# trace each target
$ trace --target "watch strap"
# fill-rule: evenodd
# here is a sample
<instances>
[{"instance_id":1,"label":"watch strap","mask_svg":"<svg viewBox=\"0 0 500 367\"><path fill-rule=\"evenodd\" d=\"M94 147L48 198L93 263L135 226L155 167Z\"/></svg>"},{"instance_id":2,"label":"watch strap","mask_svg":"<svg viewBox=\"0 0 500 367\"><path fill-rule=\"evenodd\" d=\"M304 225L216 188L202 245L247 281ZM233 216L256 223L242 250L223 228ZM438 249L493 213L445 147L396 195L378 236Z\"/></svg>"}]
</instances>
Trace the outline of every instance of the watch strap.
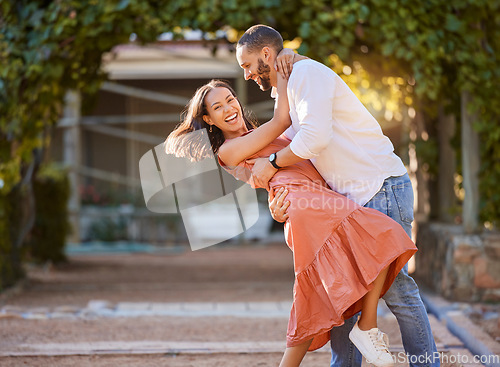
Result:
<instances>
[{"instance_id":1,"label":"watch strap","mask_svg":"<svg viewBox=\"0 0 500 367\"><path fill-rule=\"evenodd\" d=\"M270 162L273 166L274 168L279 169L283 167L281 167L276 163L277 155L278 154L274 153L270 156L269 162L270 160Z\"/></svg>"}]
</instances>

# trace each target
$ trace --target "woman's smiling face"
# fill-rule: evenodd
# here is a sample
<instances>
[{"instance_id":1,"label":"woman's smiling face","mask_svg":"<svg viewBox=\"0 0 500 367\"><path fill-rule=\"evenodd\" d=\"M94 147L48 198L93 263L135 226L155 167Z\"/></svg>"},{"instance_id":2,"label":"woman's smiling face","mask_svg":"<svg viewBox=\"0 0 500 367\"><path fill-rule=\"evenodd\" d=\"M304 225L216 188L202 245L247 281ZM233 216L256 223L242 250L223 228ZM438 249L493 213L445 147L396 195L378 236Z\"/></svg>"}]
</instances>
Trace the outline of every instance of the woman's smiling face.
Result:
<instances>
[{"instance_id":1,"label":"woman's smiling face","mask_svg":"<svg viewBox=\"0 0 500 367\"><path fill-rule=\"evenodd\" d=\"M208 115L203 116L206 123L217 126L222 131L225 139L238 137L247 131L240 104L236 97L226 88L220 86L209 91L205 98L205 104Z\"/></svg>"}]
</instances>

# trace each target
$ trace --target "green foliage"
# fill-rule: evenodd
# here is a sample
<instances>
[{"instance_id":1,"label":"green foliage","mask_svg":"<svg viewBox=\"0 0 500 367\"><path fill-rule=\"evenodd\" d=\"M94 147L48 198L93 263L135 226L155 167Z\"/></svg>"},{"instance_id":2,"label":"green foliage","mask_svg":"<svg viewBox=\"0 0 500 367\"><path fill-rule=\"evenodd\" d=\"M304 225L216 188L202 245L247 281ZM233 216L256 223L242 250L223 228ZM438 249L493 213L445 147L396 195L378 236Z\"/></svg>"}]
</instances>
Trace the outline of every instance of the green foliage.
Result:
<instances>
[{"instance_id":1,"label":"green foliage","mask_svg":"<svg viewBox=\"0 0 500 367\"><path fill-rule=\"evenodd\" d=\"M69 198L69 180L66 171L53 165L47 165L42 167L38 173L33 185L36 207L35 224L31 232L26 245L32 258L38 262L43 262L50 261L56 263L66 260L64 249L67 236L70 230L70 225L68 221L67 205Z\"/></svg>"},{"instance_id":2,"label":"green foliage","mask_svg":"<svg viewBox=\"0 0 500 367\"><path fill-rule=\"evenodd\" d=\"M130 32L136 32L140 38L146 41L154 40L159 31L160 20L149 3L144 1L99 2L95 1L19 1L17 2L2 2L0 10L3 16L0 22L0 54L4 60L0 73L0 165L0 177L4 182L1 192L7 194L19 180L23 167L31 161L33 149L46 144L43 134L44 130L55 124L61 114L64 94L69 89L77 89L86 94L93 94L98 90L100 83L106 77L99 71L103 51L109 51L115 44L127 42Z\"/></svg>"}]
</instances>

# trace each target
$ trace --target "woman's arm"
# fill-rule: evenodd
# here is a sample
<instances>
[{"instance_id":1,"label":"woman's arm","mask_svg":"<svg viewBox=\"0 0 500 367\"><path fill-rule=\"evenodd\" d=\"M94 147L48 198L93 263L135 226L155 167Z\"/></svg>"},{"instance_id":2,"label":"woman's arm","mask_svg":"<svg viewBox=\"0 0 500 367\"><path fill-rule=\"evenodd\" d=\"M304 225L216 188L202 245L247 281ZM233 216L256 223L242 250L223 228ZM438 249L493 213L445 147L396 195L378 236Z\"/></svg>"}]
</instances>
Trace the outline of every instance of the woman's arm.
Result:
<instances>
[{"instance_id":1,"label":"woman's arm","mask_svg":"<svg viewBox=\"0 0 500 367\"><path fill-rule=\"evenodd\" d=\"M226 141L219 149L218 155L223 162L228 166L236 166L242 161L256 153L268 145L278 137L284 130L290 126L291 122L289 115L289 108L286 87L287 81L283 79L279 73L277 73L277 84L278 96L273 118L268 122L255 129L252 133L232 139Z\"/></svg>"}]
</instances>

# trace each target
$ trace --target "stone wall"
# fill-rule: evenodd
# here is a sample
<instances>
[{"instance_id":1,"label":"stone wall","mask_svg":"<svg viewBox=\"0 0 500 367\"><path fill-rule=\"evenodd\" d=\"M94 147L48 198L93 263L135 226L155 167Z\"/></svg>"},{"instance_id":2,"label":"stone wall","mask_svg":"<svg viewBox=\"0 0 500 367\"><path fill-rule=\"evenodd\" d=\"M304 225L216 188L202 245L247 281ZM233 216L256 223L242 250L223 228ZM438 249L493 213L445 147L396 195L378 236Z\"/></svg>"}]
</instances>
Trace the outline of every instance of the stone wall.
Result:
<instances>
[{"instance_id":1,"label":"stone wall","mask_svg":"<svg viewBox=\"0 0 500 367\"><path fill-rule=\"evenodd\" d=\"M500 233L465 234L461 226L437 223L419 223L417 237L417 246L419 250L416 255L416 268L415 277L448 299L459 301L500 301Z\"/></svg>"}]
</instances>

